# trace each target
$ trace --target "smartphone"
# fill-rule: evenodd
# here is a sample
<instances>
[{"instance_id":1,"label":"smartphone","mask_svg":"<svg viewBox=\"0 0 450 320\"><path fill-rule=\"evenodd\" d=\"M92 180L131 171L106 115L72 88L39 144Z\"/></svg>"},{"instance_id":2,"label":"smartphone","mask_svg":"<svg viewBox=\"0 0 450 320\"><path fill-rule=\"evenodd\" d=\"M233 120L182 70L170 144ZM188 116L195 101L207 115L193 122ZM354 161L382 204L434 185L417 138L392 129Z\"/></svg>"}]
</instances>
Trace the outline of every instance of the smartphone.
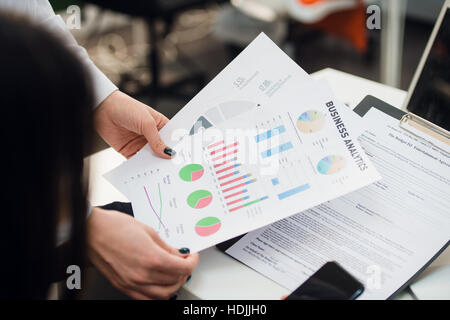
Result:
<instances>
[{"instance_id":1,"label":"smartphone","mask_svg":"<svg viewBox=\"0 0 450 320\"><path fill-rule=\"evenodd\" d=\"M337 263L333 261L334 262L328 262L324 265L305 282L288 296L285 300L354 300L363 293L364 287L361 283L345 270Z\"/></svg>"}]
</instances>

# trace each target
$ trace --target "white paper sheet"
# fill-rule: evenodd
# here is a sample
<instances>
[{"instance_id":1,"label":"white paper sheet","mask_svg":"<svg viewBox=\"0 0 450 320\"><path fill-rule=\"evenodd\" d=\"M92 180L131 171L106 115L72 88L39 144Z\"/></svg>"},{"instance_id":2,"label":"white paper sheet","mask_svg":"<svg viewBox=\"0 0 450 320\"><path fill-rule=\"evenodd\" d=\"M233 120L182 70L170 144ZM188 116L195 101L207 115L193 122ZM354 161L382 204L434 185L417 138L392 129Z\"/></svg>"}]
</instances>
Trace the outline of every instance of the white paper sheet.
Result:
<instances>
[{"instance_id":1,"label":"white paper sheet","mask_svg":"<svg viewBox=\"0 0 450 320\"><path fill-rule=\"evenodd\" d=\"M157 158L147 149L105 176L132 201L135 218L154 228L165 241L175 247L189 247L192 253L201 250L238 235L258 228L367 185L379 179L379 175L357 142L358 127L352 125L357 119L334 98L329 88L314 81L264 35L260 36L181 111L190 121L174 119L166 127L165 135L170 137L177 154L172 160Z\"/></svg>"},{"instance_id":2,"label":"white paper sheet","mask_svg":"<svg viewBox=\"0 0 450 320\"><path fill-rule=\"evenodd\" d=\"M427 263L450 239L450 155L398 128L399 121L373 108L366 115L368 130L359 140L382 176L382 180L350 194L298 214L248 234L227 250L230 255L290 290L294 290L326 262L333 260L338 262L365 285L365 291L360 299L387 299Z\"/></svg>"}]
</instances>

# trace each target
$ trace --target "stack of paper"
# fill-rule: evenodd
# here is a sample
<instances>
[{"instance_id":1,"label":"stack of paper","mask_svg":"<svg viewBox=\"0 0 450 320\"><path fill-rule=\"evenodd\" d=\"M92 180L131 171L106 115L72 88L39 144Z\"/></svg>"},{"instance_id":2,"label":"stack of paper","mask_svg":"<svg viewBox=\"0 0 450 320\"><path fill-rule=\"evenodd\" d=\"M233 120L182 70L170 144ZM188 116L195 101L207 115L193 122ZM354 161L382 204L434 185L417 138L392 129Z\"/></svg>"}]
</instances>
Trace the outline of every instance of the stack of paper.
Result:
<instances>
[{"instance_id":1,"label":"stack of paper","mask_svg":"<svg viewBox=\"0 0 450 320\"><path fill-rule=\"evenodd\" d=\"M166 143L178 152L171 161L154 156L148 146L131 159L107 174L106 178L130 199L136 218L154 228L167 243L175 247L188 247L195 252L244 233L270 224L368 185L379 179L379 175L356 139L361 132L360 120L334 97L326 83L314 81L267 37L262 33L232 62L195 97L160 131Z\"/></svg>"}]
</instances>

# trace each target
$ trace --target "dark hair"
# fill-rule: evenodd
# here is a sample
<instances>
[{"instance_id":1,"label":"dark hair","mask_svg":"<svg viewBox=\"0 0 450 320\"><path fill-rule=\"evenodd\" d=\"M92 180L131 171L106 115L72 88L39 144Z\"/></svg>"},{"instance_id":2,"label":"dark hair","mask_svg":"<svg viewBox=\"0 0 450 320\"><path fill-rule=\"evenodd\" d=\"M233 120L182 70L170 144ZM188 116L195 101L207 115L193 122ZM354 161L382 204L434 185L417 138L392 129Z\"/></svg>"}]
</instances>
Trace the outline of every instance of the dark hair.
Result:
<instances>
[{"instance_id":1,"label":"dark hair","mask_svg":"<svg viewBox=\"0 0 450 320\"><path fill-rule=\"evenodd\" d=\"M55 36L26 20L0 15L0 106L1 114L0 137L2 152L0 182L3 186L0 198L1 217L0 222L0 298L46 299L48 292L49 284L65 275L66 263L81 265L84 259L86 204L86 189L83 182L83 155L87 153L91 131L92 95L88 78L80 62ZM70 225L70 240L63 255L56 250L58 227L64 221Z\"/></svg>"}]
</instances>

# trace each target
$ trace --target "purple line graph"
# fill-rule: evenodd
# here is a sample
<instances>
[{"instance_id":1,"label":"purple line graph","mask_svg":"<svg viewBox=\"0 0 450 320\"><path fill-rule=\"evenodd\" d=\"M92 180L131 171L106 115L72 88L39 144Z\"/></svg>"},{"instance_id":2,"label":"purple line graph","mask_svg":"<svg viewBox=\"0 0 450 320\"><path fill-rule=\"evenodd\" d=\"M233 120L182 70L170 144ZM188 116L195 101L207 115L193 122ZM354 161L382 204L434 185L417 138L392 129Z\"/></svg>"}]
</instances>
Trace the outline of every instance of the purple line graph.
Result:
<instances>
[{"instance_id":1,"label":"purple line graph","mask_svg":"<svg viewBox=\"0 0 450 320\"><path fill-rule=\"evenodd\" d=\"M161 219L156 212L153 206L150 198L146 187L145 186L143 187L149 204L152 210L159 222L162 226L166 232L167 234L168 230L168 229L164 224Z\"/></svg>"}]
</instances>

